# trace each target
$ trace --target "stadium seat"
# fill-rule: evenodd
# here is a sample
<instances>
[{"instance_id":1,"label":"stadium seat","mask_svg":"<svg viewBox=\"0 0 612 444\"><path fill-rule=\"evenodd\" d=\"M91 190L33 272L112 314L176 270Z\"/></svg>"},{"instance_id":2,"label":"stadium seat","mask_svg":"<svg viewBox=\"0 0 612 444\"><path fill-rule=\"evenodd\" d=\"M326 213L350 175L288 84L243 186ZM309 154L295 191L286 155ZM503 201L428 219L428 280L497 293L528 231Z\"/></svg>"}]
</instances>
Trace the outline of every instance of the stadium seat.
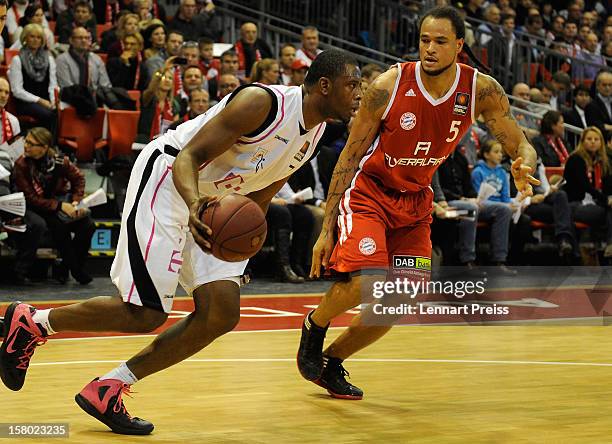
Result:
<instances>
[{"instance_id":1,"label":"stadium seat","mask_svg":"<svg viewBox=\"0 0 612 444\"><path fill-rule=\"evenodd\" d=\"M73 149L78 160L82 162L91 162L94 157L94 150L101 148L107 145L107 141L103 139L103 127L105 115L105 108L99 108L94 116L89 119L83 119L78 116L74 107L67 107L59 112L58 137L58 144Z\"/></svg>"},{"instance_id":2,"label":"stadium seat","mask_svg":"<svg viewBox=\"0 0 612 444\"><path fill-rule=\"evenodd\" d=\"M98 55L101 59L102 61L106 66L108 58L108 54L107 53L103 53L99 52L101 53L96 53L96 55Z\"/></svg>"},{"instance_id":3,"label":"stadium seat","mask_svg":"<svg viewBox=\"0 0 612 444\"><path fill-rule=\"evenodd\" d=\"M56 23L56 21L49 20L48 22L48 26L50 30L54 33L55 33Z\"/></svg>"},{"instance_id":4,"label":"stadium seat","mask_svg":"<svg viewBox=\"0 0 612 444\"><path fill-rule=\"evenodd\" d=\"M547 178L549 178L553 175L558 175L563 176L564 172L564 167L562 166L560 167L545 167L545 173Z\"/></svg>"},{"instance_id":5,"label":"stadium seat","mask_svg":"<svg viewBox=\"0 0 612 444\"><path fill-rule=\"evenodd\" d=\"M19 50L17 49L6 49L4 50L5 58L5 63L9 68L11 63L11 62L14 57L19 54Z\"/></svg>"},{"instance_id":6,"label":"stadium seat","mask_svg":"<svg viewBox=\"0 0 612 444\"><path fill-rule=\"evenodd\" d=\"M130 155L132 152L132 144L136 138L140 113L139 111L113 110L108 110L108 137L109 153L108 158L111 159L115 156L120 155Z\"/></svg>"},{"instance_id":7,"label":"stadium seat","mask_svg":"<svg viewBox=\"0 0 612 444\"><path fill-rule=\"evenodd\" d=\"M112 27L112 23L105 23L103 24L98 24L96 25L96 29L97 39L100 44L101 42L101 37L103 33Z\"/></svg>"},{"instance_id":8,"label":"stadium seat","mask_svg":"<svg viewBox=\"0 0 612 444\"><path fill-rule=\"evenodd\" d=\"M128 90L128 93L131 99L135 100L136 104L136 110L139 111L140 111L141 101L140 102L141 95L141 91L139 90Z\"/></svg>"}]
</instances>

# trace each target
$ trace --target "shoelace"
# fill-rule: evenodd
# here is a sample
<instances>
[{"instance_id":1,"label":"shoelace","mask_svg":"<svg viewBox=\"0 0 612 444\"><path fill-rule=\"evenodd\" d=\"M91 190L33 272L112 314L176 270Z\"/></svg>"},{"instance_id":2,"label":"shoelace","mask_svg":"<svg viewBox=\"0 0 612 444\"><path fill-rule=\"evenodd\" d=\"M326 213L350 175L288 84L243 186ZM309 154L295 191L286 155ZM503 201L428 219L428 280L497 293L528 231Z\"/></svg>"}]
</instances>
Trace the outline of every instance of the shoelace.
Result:
<instances>
[{"instance_id":1,"label":"shoelace","mask_svg":"<svg viewBox=\"0 0 612 444\"><path fill-rule=\"evenodd\" d=\"M344 377L349 377L350 379L350 373L340 364L339 363L339 367L341 375L344 379Z\"/></svg>"},{"instance_id":2,"label":"shoelace","mask_svg":"<svg viewBox=\"0 0 612 444\"><path fill-rule=\"evenodd\" d=\"M27 344L24 348L24 353L18 358L20 362L16 367L22 370L27 370L29 363L34 352L36 347L43 345L47 342L46 338L42 336L34 334L29 330L27 330L33 337Z\"/></svg>"},{"instance_id":3,"label":"shoelace","mask_svg":"<svg viewBox=\"0 0 612 444\"><path fill-rule=\"evenodd\" d=\"M121 388L117 396L117 399L113 408L113 412L118 413L121 411L129 418L131 419L131 415L128 413L122 400L122 395L125 394L129 397L133 397L130 395L137 392L131 392L130 388L131 386L129 384L123 383Z\"/></svg>"}]
</instances>

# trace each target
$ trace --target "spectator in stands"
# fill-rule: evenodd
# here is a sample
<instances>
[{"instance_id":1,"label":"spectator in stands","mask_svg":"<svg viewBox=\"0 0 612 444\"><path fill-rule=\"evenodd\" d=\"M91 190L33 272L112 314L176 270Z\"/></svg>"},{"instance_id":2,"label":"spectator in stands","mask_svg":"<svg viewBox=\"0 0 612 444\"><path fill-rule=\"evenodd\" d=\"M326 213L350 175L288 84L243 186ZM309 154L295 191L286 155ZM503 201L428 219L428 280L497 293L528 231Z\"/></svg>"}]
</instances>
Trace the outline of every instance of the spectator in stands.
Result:
<instances>
[{"instance_id":1,"label":"spectator in stands","mask_svg":"<svg viewBox=\"0 0 612 444\"><path fill-rule=\"evenodd\" d=\"M308 69L308 65L302 60L296 58L292 64L291 85L294 86L299 86L303 85Z\"/></svg>"},{"instance_id":2,"label":"spectator in stands","mask_svg":"<svg viewBox=\"0 0 612 444\"><path fill-rule=\"evenodd\" d=\"M165 26L159 21L148 26L143 33L145 48L143 55L145 60L147 60L158 55L164 58L164 54L166 46L166 35L167 35Z\"/></svg>"},{"instance_id":3,"label":"spectator in stands","mask_svg":"<svg viewBox=\"0 0 612 444\"><path fill-rule=\"evenodd\" d=\"M254 64L251 71L251 82L253 83L258 82L267 85L274 85L279 84L280 70L278 61L274 59L269 58L258 61Z\"/></svg>"},{"instance_id":4,"label":"spectator in stands","mask_svg":"<svg viewBox=\"0 0 612 444\"><path fill-rule=\"evenodd\" d=\"M106 31L102 34L101 49L102 51L107 52L109 57L113 57L120 56L123 52L122 42L124 37L127 35L132 35L139 32L138 21L138 15L131 13L123 13L119 19L116 26Z\"/></svg>"},{"instance_id":5,"label":"spectator in stands","mask_svg":"<svg viewBox=\"0 0 612 444\"><path fill-rule=\"evenodd\" d=\"M552 87L552 95L550 99L550 104L553 109L560 111L569 104L566 98L568 93L571 89L572 85L570 76L565 72L561 71L556 71L553 75L550 83Z\"/></svg>"},{"instance_id":6,"label":"spectator in stands","mask_svg":"<svg viewBox=\"0 0 612 444\"><path fill-rule=\"evenodd\" d=\"M467 4L464 4L463 10L465 11L468 18L472 19L483 20L482 4L485 2L482 0L467 0Z\"/></svg>"},{"instance_id":7,"label":"spectator in stands","mask_svg":"<svg viewBox=\"0 0 612 444\"><path fill-rule=\"evenodd\" d=\"M362 81L365 81L368 85L372 83L377 77L385 71L385 69L379 65L374 63L364 65L361 71L362 75Z\"/></svg>"},{"instance_id":8,"label":"spectator in stands","mask_svg":"<svg viewBox=\"0 0 612 444\"><path fill-rule=\"evenodd\" d=\"M54 132L56 116L54 102L55 90L57 86L56 67L55 61L44 46L44 32L42 26L35 24L29 24L24 29L20 37L23 45L18 55L13 58L9 68L8 75L18 115L23 114L33 117L41 124Z\"/></svg>"},{"instance_id":9,"label":"spectator in stands","mask_svg":"<svg viewBox=\"0 0 612 444\"><path fill-rule=\"evenodd\" d=\"M479 25L477 29L479 35L478 42L480 46L485 47L489 41L493 38L494 35L499 35L500 33L501 12L499 8L496 4L492 3L486 9L484 15L486 22Z\"/></svg>"},{"instance_id":10,"label":"spectator in stands","mask_svg":"<svg viewBox=\"0 0 612 444\"><path fill-rule=\"evenodd\" d=\"M5 143L20 133L20 128L19 119L5 109L6 106L10 97L10 85L7 79L3 77L0 77L0 111L1 125L0 132L1 130L0 144Z\"/></svg>"},{"instance_id":11,"label":"spectator in stands","mask_svg":"<svg viewBox=\"0 0 612 444\"><path fill-rule=\"evenodd\" d=\"M143 64L144 68L145 84L148 84L154 73L162 68L166 60L170 57L174 57L179 55L184 41L183 35L177 31L169 31L166 43L165 50L159 52L155 55L145 60Z\"/></svg>"},{"instance_id":12,"label":"spectator in stands","mask_svg":"<svg viewBox=\"0 0 612 444\"><path fill-rule=\"evenodd\" d=\"M294 193L289 184L285 184L281 190L271 201L266 217L268 224L269 230L274 240L275 251L278 265L278 276L280 281L298 284L303 283L307 276L308 244L313 230L313 216L301 200L291 204L289 200Z\"/></svg>"},{"instance_id":13,"label":"spectator in stands","mask_svg":"<svg viewBox=\"0 0 612 444\"><path fill-rule=\"evenodd\" d=\"M189 92L189 98L188 112L178 120L171 124L168 128L168 130L174 130L181 124L198 116L206 112L210 106L209 92L202 89L196 89Z\"/></svg>"},{"instance_id":14,"label":"spectator in stands","mask_svg":"<svg viewBox=\"0 0 612 444\"><path fill-rule=\"evenodd\" d=\"M514 117L519 125L526 133L530 139L538 135L538 125L537 118L527 113L530 112L528 108L528 103L531 99L531 94L529 86L524 83L520 82L515 84L512 91L512 95L523 101L514 100L512 104L514 108L511 110Z\"/></svg>"},{"instance_id":15,"label":"spectator in stands","mask_svg":"<svg viewBox=\"0 0 612 444\"><path fill-rule=\"evenodd\" d=\"M501 18L501 33L494 34L486 46L488 58L488 64L491 68L492 74L497 80L501 82L505 89L509 89L512 84L514 75L513 73L514 69L517 64L517 57L518 51L516 41L517 39L514 33L515 27L515 20L513 16L504 14Z\"/></svg>"},{"instance_id":16,"label":"spectator in stands","mask_svg":"<svg viewBox=\"0 0 612 444\"><path fill-rule=\"evenodd\" d=\"M86 28L89 32L92 40L97 47L97 39L96 20L91 6L87 0L79 0L73 3L73 7L69 9L57 18L55 33L59 36L59 43L68 43L74 27L79 26Z\"/></svg>"},{"instance_id":17,"label":"spectator in stands","mask_svg":"<svg viewBox=\"0 0 612 444\"><path fill-rule=\"evenodd\" d=\"M17 38L15 35L17 29L20 25L20 20L24 15L27 8L31 3L27 0L16 0L8 3L13 5L7 10L5 26L7 30L9 38L9 43L13 43ZM48 27L47 19L43 17L43 21L44 25Z\"/></svg>"},{"instance_id":18,"label":"spectator in stands","mask_svg":"<svg viewBox=\"0 0 612 444\"><path fill-rule=\"evenodd\" d=\"M591 102L586 106L585 111L586 123L590 126L597 126L604 135L606 141L612 133L612 72L606 71L601 71L595 79L596 93Z\"/></svg>"},{"instance_id":19,"label":"spectator in stands","mask_svg":"<svg viewBox=\"0 0 612 444\"><path fill-rule=\"evenodd\" d=\"M557 243L559 255L564 258L569 259L572 255L576 257L579 255L571 209L569 204L568 197L565 191L560 189L561 177L552 184L548 181L543 163L538 158L538 168L534 175L542 184L534 187L534 194L531 198L529 206L525 209L525 213L534 220L554 225L555 239Z\"/></svg>"},{"instance_id":20,"label":"spectator in stands","mask_svg":"<svg viewBox=\"0 0 612 444\"><path fill-rule=\"evenodd\" d=\"M505 265L508 253L510 225L513 209L510 204L509 178L507 172L500 166L503 155L501 144L495 141L489 141L482 146L479 153L481 159L472 171L472 187L478 192L484 183L493 187L495 192L488 200L480 203L478 220L492 221L491 230L491 245L490 260L499 266L503 274L515 275L516 271L508 269Z\"/></svg>"},{"instance_id":21,"label":"spectator in stands","mask_svg":"<svg viewBox=\"0 0 612 444\"><path fill-rule=\"evenodd\" d=\"M599 128L590 125L582 133L578 147L569 158L564 171L566 182L564 189L567 193L575 221L583 222L595 228L602 226L606 227L606 239L607 245L604 256L608 258L612 258L612 198L612 178L610 160L607 154L604 137Z\"/></svg>"},{"instance_id":22,"label":"spectator in stands","mask_svg":"<svg viewBox=\"0 0 612 444\"><path fill-rule=\"evenodd\" d=\"M562 41L564 43L569 47L566 55L574 57L579 53L581 49L578 40L578 26L576 21L566 20L564 27Z\"/></svg>"},{"instance_id":23,"label":"spectator in stands","mask_svg":"<svg viewBox=\"0 0 612 444\"><path fill-rule=\"evenodd\" d=\"M207 17L202 14L197 14L196 0L181 0L180 6L178 12L168 24L169 29L178 31L184 36L185 40L192 40L196 41L201 37L205 36L215 39L217 36L210 27L207 26Z\"/></svg>"},{"instance_id":24,"label":"spectator in stands","mask_svg":"<svg viewBox=\"0 0 612 444\"><path fill-rule=\"evenodd\" d=\"M573 107L563 112L564 122L579 128L586 128L587 124L586 119L585 109L591 100L589 93L589 89L584 84L580 84L573 90L574 102ZM570 132L568 139L570 146L575 147L577 146L579 136L578 136Z\"/></svg>"},{"instance_id":25,"label":"spectator in stands","mask_svg":"<svg viewBox=\"0 0 612 444\"><path fill-rule=\"evenodd\" d=\"M234 45L234 49L238 57L239 64L237 76L246 81L250 78L252 65L257 61L266 58L272 58L272 52L268 44L262 39L258 38L258 30L256 25L251 22L245 22L240 29L240 39Z\"/></svg>"},{"instance_id":26,"label":"spectator in stands","mask_svg":"<svg viewBox=\"0 0 612 444\"><path fill-rule=\"evenodd\" d=\"M237 89L240 85L240 81L235 75L231 74L221 74L219 77L219 81L217 99L219 101L225 97L226 95L230 94Z\"/></svg>"},{"instance_id":27,"label":"spectator in stands","mask_svg":"<svg viewBox=\"0 0 612 444\"><path fill-rule=\"evenodd\" d=\"M95 91L99 88L110 88L112 85L107 73L106 68L104 63L98 55L90 51L91 42L89 32L83 27L77 26L72 29L72 34L69 41L71 46L68 51L58 56L56 63L57 67L57 77L60 88L64 88L73 85L80 85L90 87Z\"/></svg>"},{"instance_id":28,"label":"spectator in stands","mask_svg":"<svg viewBox=\"0 0 612 444\"><path fill-rule=\"evenodd\" d=\"M548 81L544 81L540 89L542 96L542 101L541 103L553 108L552 104L552 100L556 93L554 85Z\"/></svg>"},{"instance_id":29,"label":"spectator in stands","mask_svg":"<svg viewBox=\"0 0 612 444\"><path fill-rule=\"evenodd\" d=\"M195 66L199 67L200 52L199 51L199 44L194 41L187 41L182 44L180 51L180 56L186 59L187 63L183 67L191 66Z\"/></svg>"},{"instance_id":30,"label":"spectator in stands","mask_svg":"<svg viewBox=\"0 0 612 444\"><path fill-rule=\"evenodd\" d=\"M564 122L563 115L557 111L552 110L545 113L542 119L541 124L540 135L533 138L532 142L538 156L546 167L554 167L563 166L567 160L571 151L571 147L567 148L567 143L564 139Z\"/></svg>"},{"instance_id":31,"label":"spectator in stands","mask_svg":"<svg viewBox=\"0 0 612 444\"><path fill-rule=\"evenodd\" d=\"M96 18L96 22L99 24L116 24L119 19L121 12L122 8L120 0L99 0L94 2L94 14Z\"/></svg>"},{"instance_id":32,"label":"spectator in stands","mask_svg":"<svg viewBox=\"0 0 612 444\"><path fill-rule=\"evenodd\" d=\"M550 30L555 40L561 40L563 36L563 32L565 24L566 19L562 16L558 15L553 18L552 23Z\"/></svg>"},{"instance_id":33,"label":"spectator in stands","mask_svg":"<svg viewBox=\"0 0 612 444\"><path fill-rule=\"evenodd\" d=\"M584 0L572 0L568 5L567 9L560 11L560 15L564 16L568 21L572 21L575 23L580 23L584 6Z\"/></svg>"},{"instance_id":34,"label":"spectator in stands","mask_svg":"<svg viewBox=\"0 0 612 444\"><path fill-rule=\"evenodd\" d=\"M606 59L606 65L608 69L612 69L612 39L602 44L602 55L607 58Z\"/></svg>"},{"instance_id":35,"label":"spectator in stands","mask_svg":"<svg viewBox=\"0 0 612 444\"><path fill-rule=\"evenodd\" d=\"M141 30L151 24L153 20L158 20L165 24L166 22L166 13L164 7L156 0L135 0L133 3L133 10L139 17L139 26Z\"/></svg>"},{"instance_id":36,"label":"spectator in stands","mask_svg":"<svg viewBox=\"0 0 612 444\"><path fill-rule=\"evenodd\" d=\"M213 54L214 50L214 44L213 40L207 37L203 37L198 40L199 56L199 63L200 69L202 73L206 79L210 79L214 78L218 75L218 71L213 65L214 58Z\"/></svg>"},{"instance_id":37,"label":"spectator in stands","mask_svg":"<svg viewBox=\"0 0 612 444\"><path fill-rule=\"evenodd\" d=\"M285 85L289 85L291 82L291 66L296 56L296 49L294 45L290 43L286 43L281 46L280 53L280 65L281 77L280 75L281 84ZM362 76L363 78L363 71Z\"/></svg>"},{"instance_id":38,"label":"spectator in stands","mask_svg":"<svg viewBox=\"0 0 612 444\"><path fill-rule=\"evenodd\" d=\"M53 136L46 128L36 127L29 131L25 141L25 154L15 162L15 180L17 188L24 193L28 207L43 219L51 233L66 267L80 284L87 284L93 279L84 271L84 267L95 226L93 221L87 210L77 208L77 204L82 200L85 187L85 178L79 169L65 156L57 153L53 147Z\"/></svg>"},{"instance_id":39,"label":"spectator in stands","mask_svg":"<svg viewBox=\"0 0 612 444\"><path fill-rule=\"evenodd\" d=\"M107 70L111 83L115 87L120 87L129 90L144 90L146 86L144 79L145 77L142 73L143 67L141 50L142 51L144 44L143 38L139 32L133 34L125 35L122 40L122 45L123 51L120 56L112 57L107 60Z\"/></svg>"},{"instance_id":40,"label":"spectator in stands","mask_svg":"<svg viewBox=\"0 0 612 444\"><path fill-rule=\"evenodd\" d=\"M540 48L543 42L542 36L543 19L538 15L532 15L527 17L525 25L525 33L527 34L522 35L520 39L523 44L521 47L520 59L527 63L537 63L541 62L544 55Z\"/></svg>"},{"instance_id":41,"label":"spectator in stands","mask_svg":"<svg viewBox=\"0 0 612 444\"><path fill-rule=\"evenodd\" d=\"M206 89L204 85L204 79L199 67L200 66L185 66L182 73L182 87L174 97L173 106L174 110L181 118L186 115L188 111L189 99L191 91Z\"/></svg>"},{"instance_id":42,"label":"spectator in stands","mask_svg":"<svg viewBox=\"0 0 612 444\"><path fill-rule=\"evenodd\" d=\"M13 35L14 41L10 48L11 49L19 49L22 47L20 37L24 27L28 24L33 23L40 25L43 29L45 34L45 39L47 48L52 51L56 48L54 33L48 28L48 24L45 19L42 7L37 4L33 4L28 6L19 21L19 26Z\"/></svg>"},{"instance_id":43,"label":"spectator in stands","mask_svg":"<svg viewBox=\"0 0 612 444\"><path fill-rule=\"evenodd\" d=\"M155 138L166 131L171 124L179 119L179 115L173 110L173 87L174 77L172 69L172 59L168 59L165 64L162 70L156 71L151 81L141 97L141 113L138 125L138 131L137 142L146 143Z\"/></svg>"},{"instance_id":44,"label":"spectator in stands","mask_svg":"<svg viewBox=\"0 0 612 444\"><path fill-rule=\"evenodd\" d=\"M319 44L319 33L316 27L312 26L308 26L303 28L301 37L302 47L297 50L295 58L302 60L309 66L316 57L322 50L318 48Z\"/></svg>"}]
</instances>

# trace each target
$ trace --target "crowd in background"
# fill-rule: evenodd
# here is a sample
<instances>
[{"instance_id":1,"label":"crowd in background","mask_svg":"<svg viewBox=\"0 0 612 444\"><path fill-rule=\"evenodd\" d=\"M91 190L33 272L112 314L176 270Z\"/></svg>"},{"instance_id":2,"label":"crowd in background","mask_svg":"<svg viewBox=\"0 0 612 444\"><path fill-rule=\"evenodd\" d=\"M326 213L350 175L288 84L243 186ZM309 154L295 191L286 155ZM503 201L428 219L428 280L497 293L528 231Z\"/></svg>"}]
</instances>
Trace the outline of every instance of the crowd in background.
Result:
<instances>
[{"instance_id":1,"label":"crowd in background","mask_svg":"<svg viewBox=\"0 0 612 444\"><path fill-rule=\"evenodd\" d=\"M17 253L15 283L26 283L42 231L50 232L65 263L58 280L66 281L69 270L78 283L88 283L92 278L82 269L94 226L90 215L76 208L84 193L84 179L69 148L56 145L58 108L73 105L84 119L98 106L112 106L123 96L122 106L130 106L127 91L140 90L138 130L134 142L144 143L202 114L241 85L256 82L266 85L301 85L312 61L321 51L317 27L304 26L300 41L281 44L277 54L261 36L256 22L242 23L239 39L217 57L212 54L224 37L223 21L212 0L183 0L172 18L158 0L64 0L44 1L15 0L8 10L7 24L0 40L0 58L14 51L6 64L7 79L0 77L0 107L2 111L2 143L7 143L23 131L27 143L22 157L2 163L13 173L2 192L24 191L29 209L22 221L28 227L25 233L8 232ZM580 242L587 238L600 246L601 259L612 259L612 168L611 163L612 101L612 20L601 2L577 0L562 2L525 0L471 1L454 4L465 13L468 30L466 42L512 95L513 114L538 152L540 166L537 173L542 183L526 206L518 201L508 174L509 162L482 123L476 123L435 176L434 242L444 254L444 263L461 263L474 268L476 263L497 263L505 274L515 273L505 265L526 263L524 248L539 241L533 236L543 229L551 232L559 257L566 263L581 263ZM284 281L302 284L307 278L311 249L321 226L331 174L351 125L331 121L321 143L320 154L297 172L273 200L267 217L277 262L277 276ZM538 70L530 82L515 82L507 73L525 58L554 70ZM388 66L369 64L362 66L363 90ZM483 182L493 187L494 193L484 201L477 198ZM313 190L313 198L306 201L294 198L295 192L309 187ZM516 39L533 39L532 54L526 55ZM481 237L489 246L488 256L480 257L478 247ZM582 130L575 134L564 131L564 121ZM461 62L474 64L467 52L461 54Z\"/></svg>"}]
</instances>

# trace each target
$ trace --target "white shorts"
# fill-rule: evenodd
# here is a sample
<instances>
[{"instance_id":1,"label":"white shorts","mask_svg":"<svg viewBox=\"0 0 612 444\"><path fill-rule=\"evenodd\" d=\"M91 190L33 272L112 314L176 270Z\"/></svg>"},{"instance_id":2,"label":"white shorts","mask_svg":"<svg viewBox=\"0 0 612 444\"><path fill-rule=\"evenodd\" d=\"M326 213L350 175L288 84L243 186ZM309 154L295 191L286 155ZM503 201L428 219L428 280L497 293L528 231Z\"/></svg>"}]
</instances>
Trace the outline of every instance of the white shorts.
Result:
<instances>
[{"instance_id":1,"label":"white shorts","mask_svg":"<svg viewBox=\"0 0 612 444\"><path fill-rule=\"evenodd\" d=\"M200 285L219 280L230 280L238 282L246 267L248 261L236 262L225 262L203 252L195 242L188 228L189 212L187 206L174 187L172 176L173 155L164 153L164 146L158 140L147 145L139 155L132 170L127 190L116 254L111 269L111 281L117 286L124 301L170 313L178 282L190 294Z\"/></svg>"}]
</instances>

